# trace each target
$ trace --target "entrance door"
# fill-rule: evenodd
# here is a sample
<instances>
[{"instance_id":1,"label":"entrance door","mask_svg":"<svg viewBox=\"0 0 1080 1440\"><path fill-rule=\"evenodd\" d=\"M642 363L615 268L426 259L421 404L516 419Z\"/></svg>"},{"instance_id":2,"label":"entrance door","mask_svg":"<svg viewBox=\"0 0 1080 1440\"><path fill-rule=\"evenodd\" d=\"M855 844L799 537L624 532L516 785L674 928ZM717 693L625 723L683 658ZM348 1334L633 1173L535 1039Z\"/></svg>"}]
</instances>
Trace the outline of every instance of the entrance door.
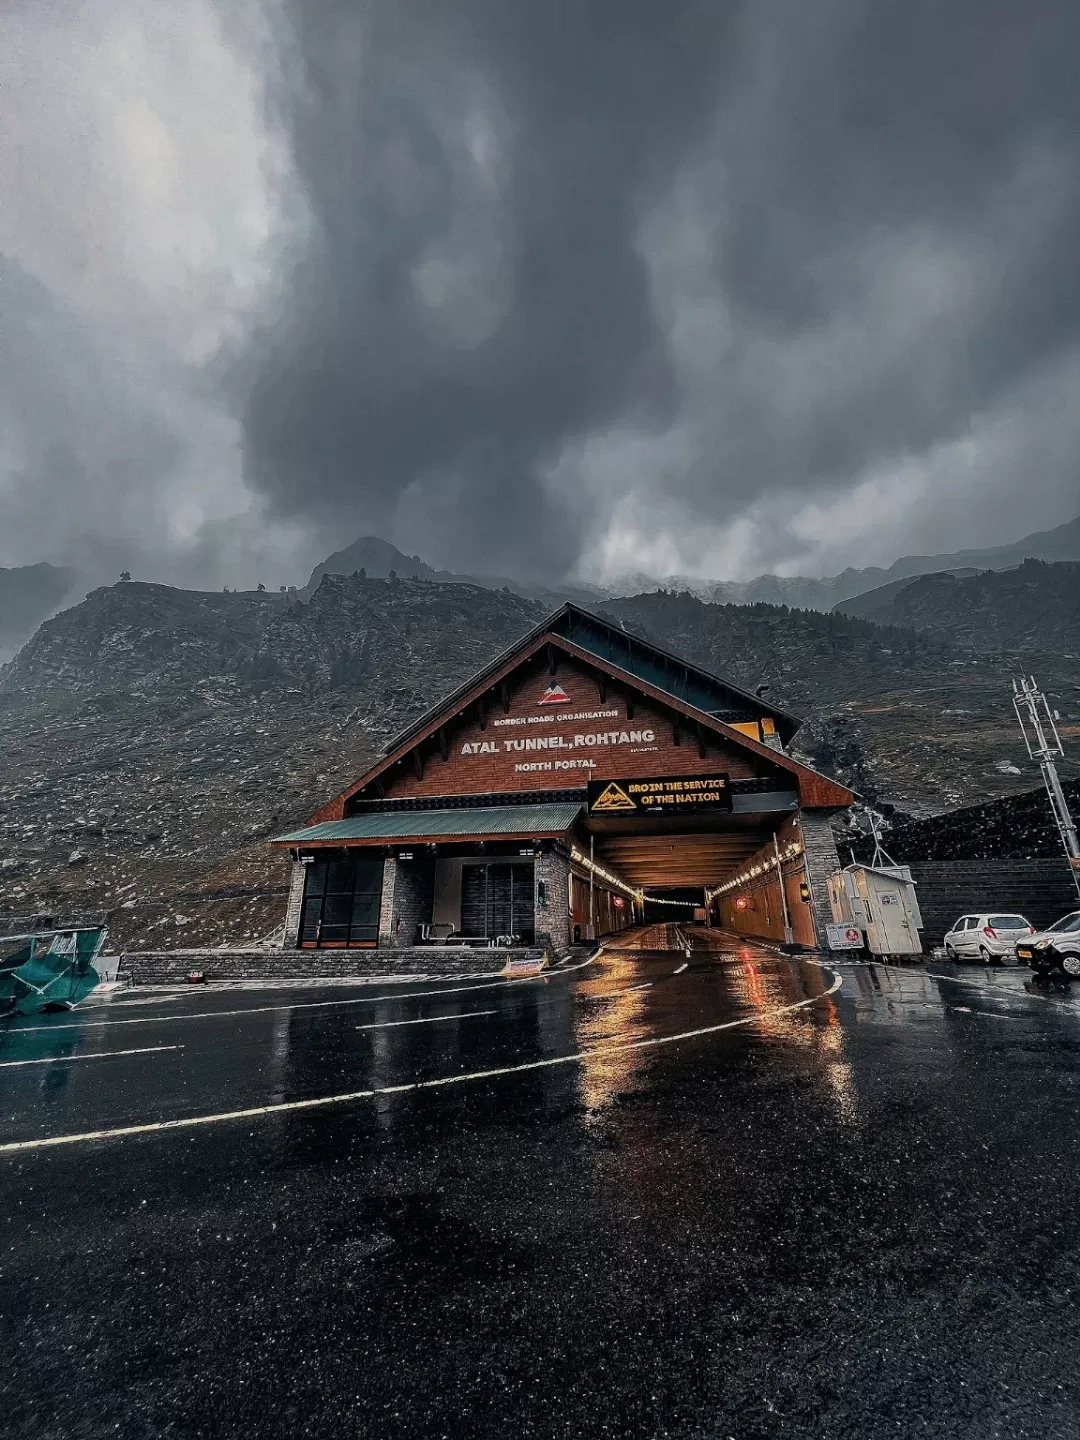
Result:
<instances>
[{"instance_id":1,"label":"entrance door","mask_svg":"<svg viewBox=\"0 0 1080 1440\"><path fill-rule=\"evenodd\" d=\"M534 937L534 867L531 861L517 863L466 864L462 876L462 933L471 936L517 935L524 944L532 944Z\"/></svg>"}]
</instances>

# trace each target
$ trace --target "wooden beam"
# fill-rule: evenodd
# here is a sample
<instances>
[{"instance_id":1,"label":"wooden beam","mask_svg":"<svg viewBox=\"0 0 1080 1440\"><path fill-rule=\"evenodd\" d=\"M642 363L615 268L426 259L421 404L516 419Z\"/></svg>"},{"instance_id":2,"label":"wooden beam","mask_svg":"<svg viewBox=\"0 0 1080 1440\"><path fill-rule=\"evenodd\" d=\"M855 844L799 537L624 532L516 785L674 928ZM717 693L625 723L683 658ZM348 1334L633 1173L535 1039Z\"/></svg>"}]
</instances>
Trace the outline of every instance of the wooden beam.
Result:
<instances>
[{"instance_id":1,"label":"wooden beam","mask_svg":"<svg viewBox=\"0 0 1080 1440\"><path fill-rule=\"evenodd\" d=\"M500 698L504 714L508 714L510 706L508 688L505 682L500 684L499 690Z\"/></svg>"},{"instance_id":2,"label":"wooden beam","mask_svg":"<svg viewBox=\"0 0 1080 1440\"><path fill-rule=\"evenodd\" d=\"M419 746L412 750L413 771L417 780L422 780L424 772L422 759Z\"/></svg>"},{"instance_id":3,"label":"wooden beam","mask_svg":"<svg viewBox=\"0 0 1080 1440\"><path fill-rule=\"evenodd\" d=\"M603 705L606 701L606 687L604 677L601 673L597 673L597 686L599 702Z\"/></svg>"},{"instance_id":4,"label":"wooden beam","mask_svg":"<svg viewBox=\"0 0 1080 1440\"><path fill-rule=\"evenodd\" d=\"M634 709L635 697L633 691L627 690L625 693L625 701L627 720L634 720Z\"/></svg>"},{"instance_id":5,"label":"wooden beam","mask_svg":"<svg viewBox=\"0 0 1080 1440\"><path fill-rule=\"evenodd\" d=\"M699 758L706 759L706 741L704 729L700 721L697 726L697 731Z\"/></svg>"},{"instance_id":6,"label":"wooden beam","mask_svg":"<svg viewBox=\"0 0 1080 1440\"><path fill-rule=\"evenodd\" d=\"M445 727L440 727L438 733L438 737L441 756L444 761L448 760L449 756L448 744L446 734Z\"/></svg>"},{"instance_id":7,"label":"wooden beam","mask_svg":"<svg viewBox=\"0 0 1080 1440\"><path fill-rule=\"evenodd\" d=\"M672 720L672 742L674 746L681 746L681 741L680 718L676 713Z\"/></svg>"},{"instance_id":8,"label":"wooden beam","mask_svg":"<svg viewBox=\"0 0 1080 1440\"><path fill-rule=\"evenodd\" d=\"M557 671L557 651L555 647L548 643L547 648L547 655L549 674L553 677Z\"/></svg>"},{"instance_id":9,"label":"wooden beam","mask_svg":"<svg viewBox=\"0 0 1080 1440\"><path fill-rule=\"evenodd\" d=\"M477 699L476 706L480 731L486 730L486 713L484 701L484 697L482 696Z\"/></svg>"}]
</instances>

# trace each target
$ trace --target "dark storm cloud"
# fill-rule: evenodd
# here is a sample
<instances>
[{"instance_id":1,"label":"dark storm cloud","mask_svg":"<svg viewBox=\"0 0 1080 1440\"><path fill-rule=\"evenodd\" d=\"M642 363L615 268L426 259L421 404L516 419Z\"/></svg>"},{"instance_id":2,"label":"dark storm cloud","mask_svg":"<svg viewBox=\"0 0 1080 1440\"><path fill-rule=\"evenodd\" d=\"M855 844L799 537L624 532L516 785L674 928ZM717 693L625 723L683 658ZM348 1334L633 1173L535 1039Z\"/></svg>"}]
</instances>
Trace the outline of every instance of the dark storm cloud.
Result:
<instances>
[{"instance_id":1,"label":"dark storm cloud","mask_svg":"<svg viewBox=\"0 0 1080 1440\"><path fill-rule=\"evenodd\" d=\"M211 585L302 580L315 560L369 531L443 566L533 576L695 573L740 579L768 568L813 572L1013 539L1075 515L1080 495L1080 85L1080 5L1074 0L744 0L99 0L19 0L0 11L0 565L52 559Z\"/></svg>"},{"instance_id":2,"label":"dark storm cloud","mask_svg":"<svg viewBox=\"0 0 1080 1440\"><path fill-rule=\"evenodd\" d=\"M1010 506L1003 456L1025 453L1025 388L1073 351L1078 339L1078 123L1080 7L1067 0L1027 8L1006 0L756 4L483 0L386 6L294 1L279 37L285 80L277 96L312 225L280 310L247 356L247 476L284 514L311 513L355 530L400 527L453 563L563 570L602 535L612 508L629 501L672 522L721 525L786 493L824 504L872 476L922 464L924 487L949 487L941 452L990 420L997 452L966 461L980 473L955 484L960 508L984 475L987 502ZM1042 480L1047 511L1066 507L1078 477L1065 461ZM764 561L780 561L797 543L775 522L755 542ZM889 539L893 549L936 528L931 502ZM620 428L638 438L604 460L606 443ZM582 450L546 483L561 452Z\"/></svg>"},{"instance_id":3,"label":"dark storm cloud","mask_svg":"<svg viewBox=\"0 0 1080 1440\"><path fill-rule=\"evenodd\" d=\"M298 174L316 227L309 251L293 274L290 297L272 330L255 341L258 372L246 413L249 474L288 510L316 508L374 530L391 522L410 485L419 524L431 506L457 560L477 564L502 556L558 572L577 557L576 514L546 496L534 467L555 455L563 438L616 419L629 407L668 408L675 402L636 235L642 207L700 135L724 75L725 9L708 0L625 0L617 5L561 0L509 5L493 0L359 7L350 0L313 6L299 0L291 9L288 110ZM446 297L418 294L427 264L445 272ZM474 147L491 147L490 174Z\"/></svg>"},{"instance_id":4,"label":"dark storm cloud","mask_svg":"<svg viewBox=\"0 0 1080 1440\"><path fill-rule=\"evenodd\" d=\"M797 487L818 480L850 481L864 465L952 438L972 414L997 403L1003 391L1080 340L1080 288L1071 282L1080 232L1080 89L1075 82L1075 61L1080 52L1080 6L1063 2L1028 9L1005 0L975 0L943 6L928 0L902 2L759 9L747 80L728 100L697 178L705 209L721 189L726 219L714 238L713 273L718 288L749 327L795 341L847 313L860 289L859 264L890 236L896 268L939 245L981 290L971 308L953 309L956 295L941 296L940 317L903 342L874 332L873 290L854 315L864 376L852 375L793 434L761 423L744 431L734 424L750 493L777 481Z\"/></svg>"},{"instance_id":5,"label":"dark storm cloud","mask_svg":"<svg viewBox=\"0 0 1080 1440\"><path fill-rule=\"evenodd\" d=\"M81 318L11 258L0 255L0 335L4 336L0 415L10 466L11 499L4 512L5 542L16 541L32 559L56 553L58 539L62 558L97 578L113 573L114 561L123 562L123 549L114 555L107 541L96 540L91 553L73 537L94 533L98 518L121 507L154 506L142 483L143 477L171 469L178 459L181 445L132 393L126 376L97 350ZM156 517L147 514L145 529L153 530Z\"/></svg>"}]
</instances>

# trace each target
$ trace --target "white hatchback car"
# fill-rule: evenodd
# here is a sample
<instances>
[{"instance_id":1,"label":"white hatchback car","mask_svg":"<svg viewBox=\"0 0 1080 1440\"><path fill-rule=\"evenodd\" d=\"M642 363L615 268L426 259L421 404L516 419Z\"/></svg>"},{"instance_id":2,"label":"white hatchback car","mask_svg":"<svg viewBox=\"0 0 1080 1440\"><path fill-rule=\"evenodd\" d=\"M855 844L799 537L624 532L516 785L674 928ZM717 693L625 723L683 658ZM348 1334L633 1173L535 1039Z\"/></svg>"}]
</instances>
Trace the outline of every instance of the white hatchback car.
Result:
<instances>
[{"instance_id":1,"label":"white hatchback car","mask_svg":"<svg viewBox=\"0 0 1080 1440\"><path fill-rule=\"evenodd\" d=\"M997 961L1006 965L1015 965L1019 962L1015 949L1017 942L1035 934L1035 929L1024 916L1007 913L986 913L961 916L944 937L945 949L950 958L959 961L980 961L987 964Z\"/></svg>"}]
</instances>

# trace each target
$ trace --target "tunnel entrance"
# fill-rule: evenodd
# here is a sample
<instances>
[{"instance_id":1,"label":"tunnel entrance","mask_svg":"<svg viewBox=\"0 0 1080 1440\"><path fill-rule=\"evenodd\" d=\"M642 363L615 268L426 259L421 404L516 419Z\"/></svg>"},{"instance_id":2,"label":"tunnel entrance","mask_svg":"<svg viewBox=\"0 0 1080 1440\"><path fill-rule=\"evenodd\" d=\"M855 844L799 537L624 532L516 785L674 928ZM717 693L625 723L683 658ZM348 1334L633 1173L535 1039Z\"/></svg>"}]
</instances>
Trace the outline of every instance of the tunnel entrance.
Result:
<instances>
[{"instance_id":1,"label":"tunnel entrance","mask_svg":"<svg viewBox=\"0 0 1080 1440\"><path fill-rule=\"evenodd\" d=\"M656 912L731 929L751 937L811 945L825 939L828 875L839 867L828 818L851 803L853 793L792 757L787 748L800 723L793 715L608 621L568 604L403 731L374 766L313 815L303 829L275 838L293 856L293 873L285 929L286 945L323 944L350 902L347 943L401 949L430 944L530 945L554 951L617 932ZM317 937L312 943L304 870L321 863L340 866L359 851L366 865L382 865L381 884L322 899Z\"/></svg>"},{"instance_id":2,"label":"tunnel entrance","mask_svg":"<svg viewBox=\"0 0 1080 1440\"><path fill-rule=\"evenodd\" d=\"M808 877L801 822L794 802L785 813L745 813L682 819L655 819L648 823L589 816L593 853L598 861L641 893L640 915L647 924L674 921L724 928L749 937L813 947L816 942L811 886Z\"/></svg>"}]
</instances>

